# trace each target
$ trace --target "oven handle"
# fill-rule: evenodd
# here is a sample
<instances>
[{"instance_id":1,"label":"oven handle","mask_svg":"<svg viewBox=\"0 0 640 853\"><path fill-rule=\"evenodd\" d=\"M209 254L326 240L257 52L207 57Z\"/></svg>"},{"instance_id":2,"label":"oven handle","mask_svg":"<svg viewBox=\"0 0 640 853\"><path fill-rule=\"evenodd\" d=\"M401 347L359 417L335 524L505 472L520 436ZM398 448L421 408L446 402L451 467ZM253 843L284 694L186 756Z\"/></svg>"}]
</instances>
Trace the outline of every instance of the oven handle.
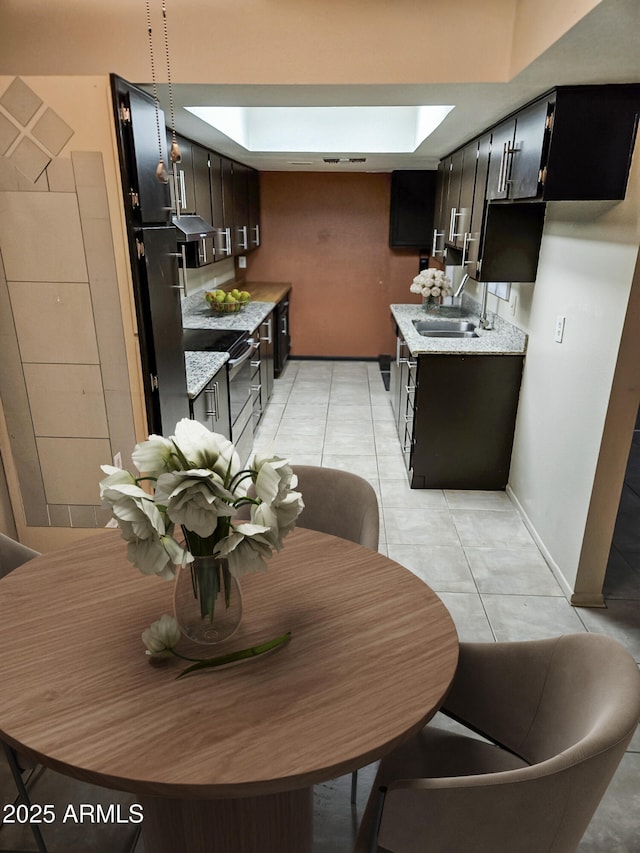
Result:
<instances>
[{"instance_id":1,"label":"oven handle","mask_svg":"<svg viewBox=\"0 0 640 853\"><path fill-rule=\"evenodd\" d=\"M250 338L247 341L248 349L239 358L230 360L228 363L229 371L229 379L231 380L239 371L243 363L248 360L259 347L260 342Z\"/></svg>"}]
</instances>

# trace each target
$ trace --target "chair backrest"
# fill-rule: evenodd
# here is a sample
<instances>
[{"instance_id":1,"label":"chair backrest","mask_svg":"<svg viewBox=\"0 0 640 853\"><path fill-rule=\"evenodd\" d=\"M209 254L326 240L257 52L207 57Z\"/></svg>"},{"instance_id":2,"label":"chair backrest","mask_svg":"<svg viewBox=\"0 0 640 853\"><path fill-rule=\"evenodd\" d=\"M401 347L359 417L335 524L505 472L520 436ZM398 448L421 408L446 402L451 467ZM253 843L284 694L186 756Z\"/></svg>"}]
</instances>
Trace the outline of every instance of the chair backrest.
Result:
<instances>
[{"instance_id":1,"label":"chair backrest","mask_svg":"<svg viewBox=\"0 0 640 853\"><path fill-rule=\"evenodd\" d=\"M301 492L305 506L296 524L300 527L331 534L363 545L377 551L379 542L379 511L376 493L371 484L359 476L342 470L317 466L301 466L291 466L298 479L297 489Z\"/></svg>"},{"instance_id":2,"label":"chair backrest","mask_svg":"<svg viewBox=\"0 0 640 853\"><path fill-rule=\"evenodd\" d=\"M538 641L486 644L460 644L460 664L443 710L518 755L529 764L518 769L467 776L399 781L389 787L378 840L384 848L396 851L456 851L460 853L494 853L500 849L512 853L574 853L636 729L640 716L640 675L637 664L623 646L607 636L586 633ZM422 835L423 847L413 842Z\"/></svg>"},{"instance_id":3,"label":"chair backrest","mask_svg":"<svg viewBox=\"0 0 640 853\"><path fill-rule=\"evenodd\" d=\"M38 552L12 539L4 534L0 533L0 577L3 577L11 572L11 571L34 557L39 556Z\"/></svg>"},{"instance_id":4,"label":"chair backrest","mask_svg":"<svg viewBox=\"0 0 640 853\"><path fill-rule=\"evenodd\" d=\"M599 751L609 743L634 731L640 716L640 674L633 658L621 644L604 635L583 633L542 640L506 643L461 644L458 669L444 708L451 715L518 755L530 764L539 763L579 745L583 756L587 749Z\"/></svg>"}]
</instances>

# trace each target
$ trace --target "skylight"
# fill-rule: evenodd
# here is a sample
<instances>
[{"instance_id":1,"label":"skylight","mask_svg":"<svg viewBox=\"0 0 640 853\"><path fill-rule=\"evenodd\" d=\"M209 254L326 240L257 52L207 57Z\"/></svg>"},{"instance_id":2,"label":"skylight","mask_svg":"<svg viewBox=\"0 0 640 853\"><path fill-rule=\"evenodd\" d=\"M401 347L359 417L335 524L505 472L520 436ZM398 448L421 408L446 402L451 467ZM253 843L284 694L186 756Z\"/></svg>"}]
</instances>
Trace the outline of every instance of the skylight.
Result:
<instances>
[{"instance_id":1,"label":"skylight","mask_svg":"<svg viewBox=\"0 0 640 853\"><path fill-rule=\"evenodd\" d=\"M325 152L412 153L435 130L453 108L449 105L429 105L431 106L318 107L185 107L193 114L250 151L261 152Z\"/></svg>"}]
</instances>

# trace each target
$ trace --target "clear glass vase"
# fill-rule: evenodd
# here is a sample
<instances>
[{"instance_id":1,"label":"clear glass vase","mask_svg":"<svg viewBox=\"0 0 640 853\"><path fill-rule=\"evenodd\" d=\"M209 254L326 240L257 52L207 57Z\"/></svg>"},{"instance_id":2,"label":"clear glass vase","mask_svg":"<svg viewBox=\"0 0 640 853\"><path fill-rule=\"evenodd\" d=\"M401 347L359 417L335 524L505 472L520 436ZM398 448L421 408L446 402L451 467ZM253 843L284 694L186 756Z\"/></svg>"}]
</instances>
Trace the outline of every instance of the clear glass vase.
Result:
<instances>
[{"instance_id":1,"label":"clear glass vase","mask_svg":"<svg viewBox=\"0 0 640 853\"><path fill-rule=\"evenodd\" d=\"M178 567L174 591L174 613L183 634L190 639L203 644L214 644L230 638L238 629L242 616L242 595L239 581L230 574L227 559L212 556L196 557L193 562Z\"/></svg>"},{"instance_id":2,"label":"clear glass vase","mask_svg":"<svg viewBox=\"0 0 640 853\"><path fill-rule=\"evenodd\" d=\"M428 313L438 313L442 306L442 297L437 295L437 297L429 295L423 297L423 309Z\"/></svg>"}]
</instances>

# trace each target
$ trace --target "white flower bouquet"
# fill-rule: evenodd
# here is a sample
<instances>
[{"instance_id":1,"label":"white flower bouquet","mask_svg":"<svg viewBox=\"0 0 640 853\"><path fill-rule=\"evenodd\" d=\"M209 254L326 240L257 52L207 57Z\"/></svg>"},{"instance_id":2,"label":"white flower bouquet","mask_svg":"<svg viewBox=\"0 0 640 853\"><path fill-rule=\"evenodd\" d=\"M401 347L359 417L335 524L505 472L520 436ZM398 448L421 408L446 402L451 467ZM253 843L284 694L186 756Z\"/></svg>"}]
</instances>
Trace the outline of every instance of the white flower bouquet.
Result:
<instances>
[{"instance_id":1,"label":"white flower bouquet","mask_svg":"<svg viewBox=\"0 0 640 853\"><path fill-rule=\"evenodd\" d=\"M248 467L242 469L235 447L226 437L212 432L194 420L183 419L176 426L174 435L168 438L154 435L136 446L131 456L140 476L106 464L101 468L107 476L100 482L100 494L104 504L110 507L127 546L127 558L145 574L155 574L166 579L173 578L175 568L190 565L189 592L197 607L196 626L166 614L142 633L142 638L149 655L155 658L172 655L194 663L179 676L204 668L214 667L262 654L286 642L291 637L289 632L271 641L215 658L201 659L186 657L175 650L181 631L194 640L207 635L196 632L213 624L216 598L224 592L225 610L230 609L232 580L246 573L267 568L265 560L282 547L282 540L293 528L304 505L301 494L295 490L298 481L286 459L256 453ZM176 527L182 529L182 537L176 535Z\"/></svg>"},{"instance_id":2,"label":"white flower bouquet","mask_svg":"<svg viewBox=\"0 0 640 853\"><path fill-rule=\"evenodd\" d=\"M452 289L450 280L441 270L433 268L429 268L422 271L414 278L410 287L410 292L420 294L424 297L440 301L445 297L450 295Z\"/></svg>"},{"instance_id":3,"label":"white flower bouquet","mask_svg":"<svg viewBox=\"0 0 640 853\"><path fill-rule=\"evenodd\" d=\"M100 482L101 500L110 507L127 545L128 559L145 574L155 574L168 579L174 577L174 565L192 562L194 556L218 556L227 558L230 572L234 577L266 567L265 559L282 547L282 540L293 528L304 505L301 494L295 491L297 481L286 459L255 454L250 466L242 470L234 445L222 435L214 433L194 420L183 419L176 425L175 435L168 438L153 435L135 447L131 457L141 476L135 476L128 471L108 465L101 466L107 477ZM250 508L250 519L238 517L242 506ZM184 544L174 535L176 526L183 528ZM153 494L141 487L144 482L153 483ZM248 496L247 489L252 482L256 496Z\"/></svg>"}]
</instances>

